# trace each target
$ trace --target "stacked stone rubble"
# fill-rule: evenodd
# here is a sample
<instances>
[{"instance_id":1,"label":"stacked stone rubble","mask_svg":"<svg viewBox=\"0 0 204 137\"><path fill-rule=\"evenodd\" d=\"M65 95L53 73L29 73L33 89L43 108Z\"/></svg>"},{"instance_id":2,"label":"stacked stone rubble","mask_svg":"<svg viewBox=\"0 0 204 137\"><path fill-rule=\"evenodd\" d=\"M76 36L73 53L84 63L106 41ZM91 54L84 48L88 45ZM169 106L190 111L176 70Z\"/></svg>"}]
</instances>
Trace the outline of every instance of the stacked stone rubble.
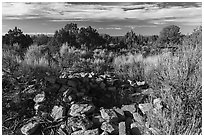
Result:
<instances>
[{"instance_id":1,"label":"stacked stone rubble","mask_svg":"<svg viewBox=\"0 0 204 137\"><path fill-rule=\"evenodd\" d=\"M143 85L139 87L136 83L133 87L128 81L123 81L109 75L103 75L97 76L93 74L79 74L81 73L67 77L63 77L59 78L53 77L46 77L45 79L47 82L47 86L46 90L41 93L37 94L33 100L36 102L34 109L36 110L36 114L32 122L27 122L21 129L22 134L33 134L40 126L41 120L48 120L52 122L59 122L58 128L56 134L65 135L99 135L97 134L106 135L113 135L111 134L119 135L130 135L141 134L143 129L145 125L145 121L141 115L152 108L148 106L145 108L143 107L147 104L140 104L145 96L140 93L144 90L141 90ZM158 100L154 102L159 107Z\"/></svg>"}]
</instances>

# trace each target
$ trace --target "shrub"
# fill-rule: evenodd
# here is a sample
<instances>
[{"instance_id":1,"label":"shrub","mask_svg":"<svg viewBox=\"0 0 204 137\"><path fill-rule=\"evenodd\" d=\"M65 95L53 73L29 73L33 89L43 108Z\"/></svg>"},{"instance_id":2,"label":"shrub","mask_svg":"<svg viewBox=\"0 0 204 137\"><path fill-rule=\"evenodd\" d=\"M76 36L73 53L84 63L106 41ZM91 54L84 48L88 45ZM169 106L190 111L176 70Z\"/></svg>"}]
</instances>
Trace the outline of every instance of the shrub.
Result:
<instances>
[{"instance_id":1,"label":"shrub","mask_svg":"<svg viewBox=\"0 0 204 137\"><path fill-rule=\"evenodd\" d=\"M60 49L60 55L61 57L60 64L62 68L71 68L74 64L75 63L80 61L80 50L77 49L73 47L70 47L66 42L65 45L64 43Z\"/></svg>"},{"instance_id":2,"label":"shrub","mask_svg":"<svg viewBox=\"0 0 204 137\"><path fill-rule=\"evenodd\" d=\"M201 82L202 77L201 64L202 52L201 48L202 44L201 39L201 30L199 34L196 30L192 35L185 39L179 50L175 56L167 56L162 58L159 62L160 62L157 68L156 68L149 73L149 75L146 75L146 80L155 91L157 91L155 94L163 99L169 109L165 111L163 116L158 116L152 117L152 115L148 115L149 121L154 121L151 126L158 128L166 132L163 134L201 134L202 130L202 80ZM168 91L163 91L164 87L170 87ZM162 118L162 121L158 120Z\"/></svg>"}]
</instances>

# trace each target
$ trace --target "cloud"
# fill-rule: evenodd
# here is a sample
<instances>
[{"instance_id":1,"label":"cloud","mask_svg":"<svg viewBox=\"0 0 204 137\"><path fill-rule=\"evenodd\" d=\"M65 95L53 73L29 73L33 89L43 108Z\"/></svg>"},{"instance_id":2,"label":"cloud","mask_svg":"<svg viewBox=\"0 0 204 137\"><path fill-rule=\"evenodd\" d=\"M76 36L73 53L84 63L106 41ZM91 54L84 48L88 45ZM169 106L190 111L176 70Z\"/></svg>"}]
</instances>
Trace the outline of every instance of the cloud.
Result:
<instances>
[{"instance_id":1,"label":"cloud","mask_svg":"<svg viewBox=\"0 0 204 137\"><path fill-rule=\"evenodd\" d=\"M121 30L123 28L119 27L108 27L104 28L102 27L97 28L100 30L105 30L103 29L110 30Z\"/></svg>"},{"instance_id":2,"label":"cloud","mask_svg":"<svg viewBox=\"0 0 204 137\"><path fill-rule=\"evenodd\" d=\"M52 22L75 21L89 21L98 22L106 20L128 20L128 19L148 21L149 25L153 25L166 24L170 22L175 22L189 24L197 24L201 23L202 11L202 5L199 3L139 3L110 3L112 4L104 3L76 3L78 4L72 3L45 3L47 2L41 3L7 3L3 2L2 5L2 19L32 19L41 18L50 20ZM139 27L138 25L134 27ZM166 19L171 18L173 19Z\"/></svg>"}]
</instances>

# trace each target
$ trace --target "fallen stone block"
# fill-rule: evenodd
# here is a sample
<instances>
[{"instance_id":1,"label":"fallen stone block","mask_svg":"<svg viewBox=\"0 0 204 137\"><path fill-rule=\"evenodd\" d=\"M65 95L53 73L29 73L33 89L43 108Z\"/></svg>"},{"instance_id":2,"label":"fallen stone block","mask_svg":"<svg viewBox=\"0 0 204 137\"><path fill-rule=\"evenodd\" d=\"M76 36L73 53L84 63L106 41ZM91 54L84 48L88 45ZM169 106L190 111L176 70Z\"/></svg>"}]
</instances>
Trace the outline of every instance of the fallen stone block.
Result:
<instances>
[{"instance_id":1,"label":"fallen stone block","mask_svg":"<svg viewBox=\"0 0 204 137\"><path fill-rule=\"evenodd\" d=\"M119 135L126 135L126 127L125 122L120 122L119 125Z\"/></svg>"},{"instance_id":2,"label":"fallen stone block","mask_svg":"<svg viewBox=\"0 0 204 137\"><path fill-rule=\"evenodd\" d=\"M92 113L95 109L95 106L92 104L73 104L68 112L69 115L74 116L78 116L82 114L88 114Z\"/></svg>"}]
</instances>

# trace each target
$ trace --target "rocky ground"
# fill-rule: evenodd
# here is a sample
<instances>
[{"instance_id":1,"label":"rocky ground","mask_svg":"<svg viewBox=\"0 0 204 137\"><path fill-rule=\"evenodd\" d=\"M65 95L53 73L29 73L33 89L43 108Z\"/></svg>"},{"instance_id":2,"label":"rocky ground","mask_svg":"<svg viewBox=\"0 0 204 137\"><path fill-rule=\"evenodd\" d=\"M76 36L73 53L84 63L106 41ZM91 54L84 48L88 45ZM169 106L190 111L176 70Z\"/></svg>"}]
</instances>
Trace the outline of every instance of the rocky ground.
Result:
<instances>
[{"instance_id":1,"label":"rocky ground","mask_svg":"<svg viewBox=\"0 0 204 137\"><path fill-rule=\"evenodd\" d=\"M29 111L31 116L23 121L14 134L24 134L28 135L32 134L49 135L123 135L158 134L154 127L150 127L146 121L146 114L151 110L157 114L161 114L162 108L163 108L161 99L154 96L152 96L152 102L147 102L147 98L149 98L152 93L152 89L144 82L137 82L120 80L113 75L96 75L92 73L79 73L72 75L65 75L58 78L53 76L48 76L44 78L46 85L44 89L36 88L29 88L25 92L24 96L28 96L30 98L26 105L30 104L28 109L25 111ZM18 103L17 99L16 103Z\"/></svg>"}]
</instances>

